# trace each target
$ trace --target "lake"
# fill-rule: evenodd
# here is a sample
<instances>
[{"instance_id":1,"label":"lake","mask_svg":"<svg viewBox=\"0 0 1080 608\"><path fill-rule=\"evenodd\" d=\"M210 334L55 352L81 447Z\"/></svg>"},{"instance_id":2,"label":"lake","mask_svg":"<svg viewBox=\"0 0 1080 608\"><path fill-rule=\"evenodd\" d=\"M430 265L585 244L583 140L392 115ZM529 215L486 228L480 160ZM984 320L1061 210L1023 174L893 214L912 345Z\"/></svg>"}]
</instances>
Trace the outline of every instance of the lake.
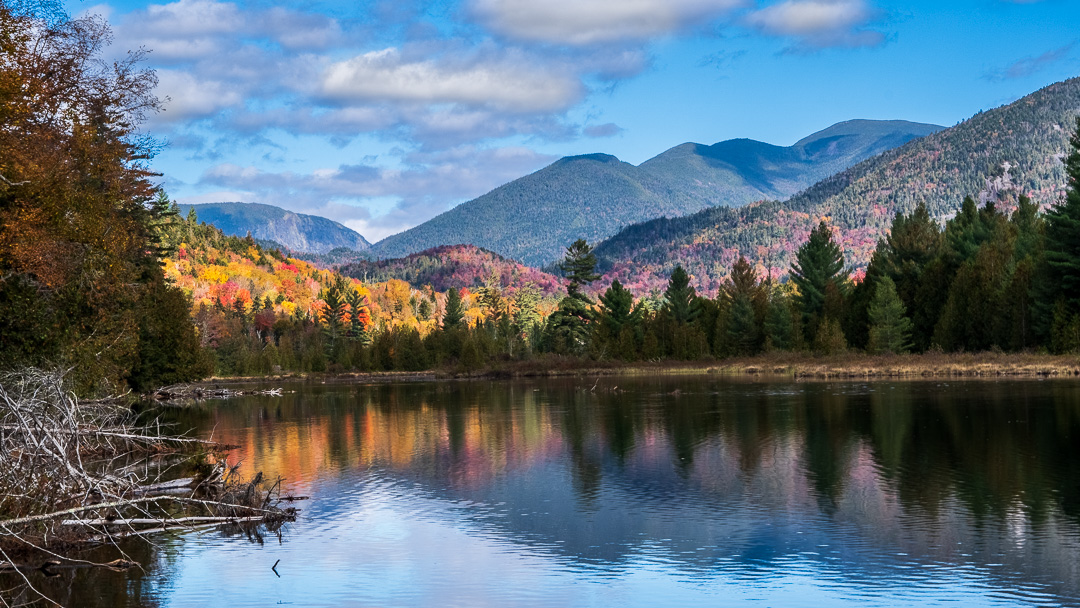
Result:
<instances>
[{"instance_id":1,"label":"lake","mask_svg":"<svg viewBox=\"0 0 1080 608\"><path fill-rule=\"evenodd\" d=\"M232 454L248 472L284 477L286 490L309 497L298 520L277 533L184 533L124 546L146 569L121 573L74 571L35 581L68 606L720 606L1080 606L1080 382L1074 380L810 382L671 376L392 384L275 384L295 393L212 401L171 413L185 429L241 447Z\"/></svg>"}]
</instances>

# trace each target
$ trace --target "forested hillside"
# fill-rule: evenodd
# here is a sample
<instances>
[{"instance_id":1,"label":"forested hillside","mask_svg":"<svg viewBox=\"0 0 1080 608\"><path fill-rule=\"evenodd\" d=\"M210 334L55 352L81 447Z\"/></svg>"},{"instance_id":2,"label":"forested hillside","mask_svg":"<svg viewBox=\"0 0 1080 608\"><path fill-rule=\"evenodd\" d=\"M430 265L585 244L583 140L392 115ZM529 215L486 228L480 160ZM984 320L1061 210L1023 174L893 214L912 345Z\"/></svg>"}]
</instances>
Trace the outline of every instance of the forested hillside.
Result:
<instances>
[{"instance_id":1,"label":"forested hillside","mask_svg":"<svg viewBox=\"0 0 1080 608\"><path fill-rule=\"evenodd\" d=\"M362 260L340 266L338 270L344 275L368 282L381 282L393 279L403 280L417 289L428 285L438 291L467 288L472 289L484 286L492 276L497 277L500 284L513 291L518 286L533 284L546 297L555 296L566 290L562 280L554 275L523 265L486 250L470 245L440 247L396 259L374 261Z\"/></svg>"},{"instance_id":2,"label":"forested hillside","mask_svg":"<svg viewBox=\"0 0 1080 608\"><path fill-rule=\"evenodd\" d=\"M262 246L253 239L225 235L214 226L173 215L163 228L172 253L164 262L164 277L188 296L201 347L214 371L226 375L268 373L276 370L323 371L335 363L351 367L379 365L359 360L362 352L370 356L373 342L388 340L382 347L389 350L401 340L418 340L436 330L445 314L447 294L427 283L415 288L387 273L362 282ZM520 297L529 297L538 314L548 314L555 304L556 287L549 286L547 295L516 280L542 276L539 271L515 265L515 271L497 277L495 281L459 290L461 322L470 326L482 325L490 315L480 296L491 288L513 303ZM381 365L388 369L396 364Z\"/></svg>"},{"instance_id":3,"label":"forested hillside","mask_svg":"<svg viewBox=\"0 0 1080 608\"><path fill-rule=\"evenodd\" d=\"M514 181L406 231L376 243L371 252L381 257L396 258L438 246L462 244L476 245L533 266L541 266L560 258L565 247L580 237L594 242L612 235L626 225L662 216L679 216L717 205L740 206L762 198L787 197L824 177L889 148L935 131L940 127L900 121L848 121L811 136L787 148L744 139L726 141L710 146L691 143L680 145L636 167L609 155L595 154L564 158L537 172Z\"/></svg>"},{"instance_id":4,"label":"forested hillside","mask_svg":"<svg viewBox=\"0 0 1080 608\"><path fill-rule=\"evenodd\" d=\"M789 147L776 146L749 139L728 140L711 146L689 143L675 147L641 164L642 168L668 184L677 196L706 202L710 206L740 206L763 199L784 199L862 160L943 129L939 126L901 121L852 120L840 123L806 138Z\"/></svg>"},{"instance_id":5,"label":"forested hillside","mask_svg":"<svg viewBox=\"0 0 1080 608\"><path fill-rule=\"evenodd\" d=\"M1072 79L1043 89L1006 106L981 113L956 126L912 142L865 161L814 186L784 202L761 202L739 209L714 208L676 219L659 219L632 226L596 247L603 271L625 280L641 293L662 284L675 265L683 264L701 290L715 290L740 254L764 270L771 267L776 275L786 272L795 249L819 220L826 219L837 231L848 262L858 267L865 266L876 244L897 212L910 212L920 203L925 203L932 217L941 222L955 214L966 195L1001 201L1004 209L1012 208L1021 192L1043 207L1059 199L1066 183L1062 161L1075 118L1080 110L1080 79Z\"/></svg>"},{"instance_id":6,"label":"forested hillside","mask_svg":"<svg viewBox=\"0 0 1080 608\"><path fill-rule=\"evenodd\" d=\"M195 210L199 220L214 225L226 234L241 237L249 233L257 240L273 241L292 251L319 254L324 254L338 247L362 252L370 247L370 243L361 235L337 222L321 217L296 213L277 207L263 204L230 202L179 206L182 214Z\"/></svg>"}]
</instances>

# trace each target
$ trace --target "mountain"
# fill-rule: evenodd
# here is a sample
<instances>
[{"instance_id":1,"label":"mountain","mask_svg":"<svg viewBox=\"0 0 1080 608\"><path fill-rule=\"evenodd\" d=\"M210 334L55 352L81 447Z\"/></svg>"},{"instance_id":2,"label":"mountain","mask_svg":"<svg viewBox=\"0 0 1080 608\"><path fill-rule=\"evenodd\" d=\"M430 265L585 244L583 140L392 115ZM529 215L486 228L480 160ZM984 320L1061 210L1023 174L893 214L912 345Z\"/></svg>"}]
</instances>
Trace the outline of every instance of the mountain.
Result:
<instances>
[{"instance_id":1,"label":"mountain","mask_svg":"<svg viewBox=\"0 0 1080 608\"><path fill-rule=\"evenodd\" d=\"M1052 85L1010 104L978 114L956 126L907 143L825 179L788 200L757 203L737 209L710 208L689 216L670 219L662 218L631 226L596 247L604 271L643 292L660 286L676 264L683 264L701 290L712 293L740 254L777 274L786 273L792 258L814 224L825 218L838 229L850 265L865 266L878 240L888 228L896 212L910 212L922 201L941 222L954 215L966 195L1001 200L1006 207L1021 193L1046 206L1059 198L1066 184L1062 160L1080 108L1080 78Z\"/></svg>"},{"instance_id":2,"label":"mountain","mask_svg":"<svg viewBox=\"0 0 1080 608\"><path fill-rule=\"evenodd\" d=\"M344 248L360 251L368 249L371 245L363 236L339 223L321 217L295 213L274 206L254 203L225 202L208 204L180 205L181 213L186 215L190 209L194 209L199 221L213 225L228 235L243 236L250 232L255 239L275 242L292 251L324 254L336 248Z\"/></svg>"},{"instance_id":3,"label":"mountain","mask_svg":"<svg viewBox=\"0 0 1080 608\"><path fill-rule=\"evenodd\" d=\"M611 236L624 226L658 217L683 215L718 205L741 206L756 200L789 196L828 175L885 150L936 131L942 127L901 121L857 121L844 122L808 137L787 148L745 139L731 140L708 146L692 143L681 144L635 167L605 153L566 157L545 168L460 205L416 227L378 242L371 252L380 257L400 257L432 247L465 243L481 247L536 267L561 258L564 248L579 237L593 242Z\"/></svg>"},{"instance_id":4,"label":"mountain","mask_svg":"<svg viewBox=\"0 0 1080 608\"><path fill-rule=\"evenodd\" d=\"M383 282L393 279L403 280L418 290L429 286L440 292L453 288L475 288L483 285L493 273L500 279L500 284L512 290L531 283L538 287L543 297L555 297L565 293L562 278L518 263L486 250L470 245L455 245L435 248L397 259L387 259L375 261L361 260L341 266L338 271L347 276L367 282Z\"/></svg>"},{"instance_id":5,"label":"mountain","mask_svg":"<svg viewBox=\"0 0 1080 608\"><path fill-rule=\"evenodd\" d=\"M791 147L780 147L748 139L727 140L710 146L688 143L675 147L643 163L640 167L668 184L683 197L705 201L711 206L741 206L754 201L786 198L829 176L845 169L864 159L943 129L939 126L903 121L852 120L835 125L801 140Z\"/></svg>"}]
</instances>

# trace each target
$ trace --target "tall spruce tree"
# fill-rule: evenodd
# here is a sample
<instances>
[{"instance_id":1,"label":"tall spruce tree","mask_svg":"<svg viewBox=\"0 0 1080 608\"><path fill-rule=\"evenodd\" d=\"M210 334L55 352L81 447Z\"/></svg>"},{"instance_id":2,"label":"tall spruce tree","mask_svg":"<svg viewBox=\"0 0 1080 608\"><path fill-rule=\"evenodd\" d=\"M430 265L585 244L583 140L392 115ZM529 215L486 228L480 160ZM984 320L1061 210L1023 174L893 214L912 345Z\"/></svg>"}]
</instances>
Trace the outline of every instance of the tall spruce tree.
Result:
<instances>
[{"instance_id":1,"label":"tall spruce tree","mask_svg":"<svg viewBox=\"0 0 1080 608\"><path fill-rule=\"evenodd\" d=\"M797 303L802 313L807 336L815 336L818 332L818 327L826 315L826 306L830 292L842 297L847 289L848 274L845 268L844 256L839 246L833 239L832 230L824 220L810 233L808 241L802 245L796 254L796 261L791 268L791 279L798 289ZM840 319L832 319L838 323Z\"/></svg>"},{"instance_id":2,"label":"tall spruce tree","mask_svg":"<svg viewBox=\"0 0 1080 608\"><path fill-rule=\"evenodd\" d=\"M1051 306L1060 301L1064 307L1058 307L1056 316L1064 315L1074 318L1080 311L1080 118L1077 118L1077 127L1071 139L1071 151L1065 160L1067 187L1064 199L1052 207L1046 214L1045 241L1045 261L1047 270L1044 290ZM1062 320L1054 320L1059 325Z\"/></svg>"},{"instance_id":3,"label":"tall spruce tree","mask_svg":"<svg viewBox=\"0 0 1080 608\"><path fill-rule=\"evenodd\" d=\"M886 353L900 354L908 351L911 347L912 322L906 315L906 310L899 296L894 282L887 276L878 278L874 296L869 307L869 351L876 353Z\"/></svg>"},{"instance_id":4,"label":"tall spruce tree","mask_svg":"<svg viewBox=\"0 0 1080 608\"><path fill-rule=\"evenodd\" d=\"M789 350L794 347L794 320L789 299L779 288L775 288L770 295L765 319L763 324L764 344L767 349Z\"/></svg>"},{"instance_id":5,"label":"tall spruce tree","mask_svg":"<svg viewBox=\"0 0 1080 608\"><path fill-rule=\"evenodd\" d=\"M339 339L345 336L346 303L345 286L342 282L337 282L323 290L320 296L324 303L319 315L319 321L322 325L328 350L333 353L337 347Z\"/></svg>"},{"instance_id":6,"label":"tall spruce tree","mask_svg":"<svg viewBox=\"0 0 1080 608\"><path fill-rule=\"evenodd\" d=\"M727 339L730 351L736 355L751 355L756 353L758 349L758 339L759 333L753 305L749 297L743 293L737 293L731 301L729 316L727 322Z\"/></svg>"},{"instance_id":7,"label":"tall spruce tree","mask_svg":"<svg viewBox=\"0 0 1080 608\"><path fill-rule=\"evenodd\" d=\"M600 278L595 271L597 260L586 240L580 239L567 248L566 256L559 266L569 282L567 289L568 295L560 301L559 308L550 316L546 328L546 341L554 351L581 354L587 345L589 337L589 325L593 319L592 300L582 291L582 287Z\"/></svg>"},{"instance_id":8,"label":"tall spruce tree","mask_svg":"<svg viewBox=\"0 0 1080 608\"><path fill-rule=\"evenodd\" d=\"M671 274L664 296L664 309L673 321L680 325L686 325L697 319L701 312L700 308L696 302L696 291L690 284L690 278L682 266L678 265Z\"/></svg>"},{"instance_id":9,"label":"tall spruce tree","mask_svg":"<svg viewBox=\"0 0 1080 608\"><path fill-rule=\"evenodd\" d=\"M621 333L624 327L631 326L640 320L640 310L634 307L633 296L616 278L608 289L600 298L601 306L599 320L601 326L610 338L617 339Z\"/></svg>"},{"instance_id":10,"label":"tall spruce tree","mask_svg":"<svg viewBox=\"0 0 1080 608\"><path fill-rule=\"evenodd\" d=\"M756 269L741 255L733 265L731 274L722 286L719 294L722 308L727 310L723 321L726 325L722 339L726 340L732 354L753 354L761 348L762 327L768 307L769 289L767 284L760 281Z\"/></svg>"},{"instance_id":11,"label":"tall spruce tree","mask_svg":"<svg viewBox=\"0 0 1080 608\"><path fill-rule=\"evenodd\" d=\"M459 289L451 287L447 292L447 298L442 323L442 328L447 331L459 328L464 325L464 308Z\"/></svg>"}]
</instances>

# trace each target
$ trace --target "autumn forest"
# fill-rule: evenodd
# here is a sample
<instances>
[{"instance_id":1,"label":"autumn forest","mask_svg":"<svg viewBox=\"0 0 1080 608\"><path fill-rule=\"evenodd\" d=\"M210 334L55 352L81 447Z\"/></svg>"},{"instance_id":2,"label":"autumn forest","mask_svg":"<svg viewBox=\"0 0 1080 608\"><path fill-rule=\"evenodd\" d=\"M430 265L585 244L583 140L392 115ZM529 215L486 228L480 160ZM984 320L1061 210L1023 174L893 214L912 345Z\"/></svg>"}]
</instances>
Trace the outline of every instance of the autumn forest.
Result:
<instances>
[{"instance_id":1,"label":"autumn forest","mask_svg":"<svg viewBox=\"0 0 1080 608\"><path fill-rule=\"evenodd\" d=\"M140 130L143 119L159 108L153 72L141 68L139 53L118 64L100 60L109 27L96 17L69 19L45 7L23 12L6 4L0 8L4 61L0 78L4 128L0 137L0 368L58 365L70 369L80 392L99 395L129 387L137 391L213 376L433 370L471 375L523 360L540 369L610 361L702 361L788 350L826 356L842 352L891 353L1009 351L1064 353L1080 350L1080 127L1064 157L1066 195L1056 203L1041 206L1024 196L976 202L974 192L944 221L922 204L897 214L867 261L845 259L837 228L828 217L817 217L806 241L788 244L795 256L790 266L777 268L747 251L731 257L716 290L706 294L694 288L703 284L677 264L661 289L646 289L622 268L623 282L600 273L592 244L577 239L550 274L468 246L444 247L396 261L323 264L251 239L226 235L191 212L182 215L147 165L161 144Z\"/></svg>"}]
</instances>

